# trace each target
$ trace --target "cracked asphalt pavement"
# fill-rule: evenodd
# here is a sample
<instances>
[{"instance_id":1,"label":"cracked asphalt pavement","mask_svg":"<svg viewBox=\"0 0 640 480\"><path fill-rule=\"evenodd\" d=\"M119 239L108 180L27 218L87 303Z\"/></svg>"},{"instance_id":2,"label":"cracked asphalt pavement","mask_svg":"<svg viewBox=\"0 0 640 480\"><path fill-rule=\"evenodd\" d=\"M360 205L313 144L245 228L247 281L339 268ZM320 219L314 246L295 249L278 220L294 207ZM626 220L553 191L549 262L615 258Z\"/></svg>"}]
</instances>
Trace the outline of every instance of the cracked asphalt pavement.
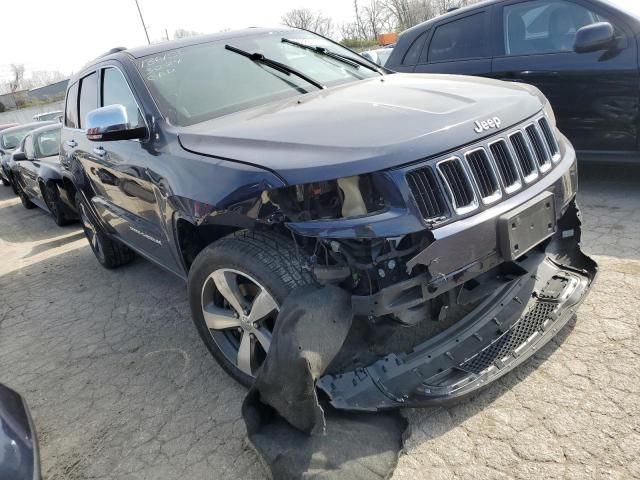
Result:
<instances>
[{"instance_id":1,"label":"cracked asphalt pavement","mask_svg":"<svg viewBox=\"0 0 640 480\"><path fill-rule=\"evenodd\" d=\"M78 225L59 229L41 209L25 210L7 188L0 188L0 381L23 393L31 408L40 441L43 473L46 480L87 479L265 479L261 463L248 445L240 409L245 390L229 378L209 355L191 323L184 283L140 258L123 268L109 272L98 265ZM583 247L600 264L600 277L574 321L532 359L473 398L453 407L406 410L410 426L394 479L499 478L577 478L612 479L640 477L640 187L640 168L588 165L582 167L579 199L584 215Z\"/></svg>"}]
</instances>

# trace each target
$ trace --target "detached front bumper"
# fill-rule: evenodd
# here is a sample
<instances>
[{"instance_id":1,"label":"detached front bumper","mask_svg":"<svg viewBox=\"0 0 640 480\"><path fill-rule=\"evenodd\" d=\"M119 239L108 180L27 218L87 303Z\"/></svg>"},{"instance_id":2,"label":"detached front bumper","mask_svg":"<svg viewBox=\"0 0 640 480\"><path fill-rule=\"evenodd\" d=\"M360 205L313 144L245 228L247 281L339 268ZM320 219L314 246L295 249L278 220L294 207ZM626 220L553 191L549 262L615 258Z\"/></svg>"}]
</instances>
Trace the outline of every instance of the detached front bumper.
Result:
<instances>
[{"instance_id":1,"label":"detached front bumper","mask_svg":"<svg viewBox=\"0 0 640 480\"><path fill-rule=\"evenodd\" d=\"M419 345L410 353L389 355L364 368L323 377L317 385L328 395L333 406L340 409L373 411L403 406L422 406L443 403L459 399L480 389L504 375L528 358L555 336L574 314L577 308L588 292L597 274L597 264L579 250L580 234L580 215L574 200L568 206L558 222L556 232L544 251L534 249L516 264L521 269L514 279L499 285L471 312L447 330Z\"/></svg>"},{"instance_id":2,"label":"detached front bumper","mask_svg":"<svg viewBox=\"0 0 640 480\"><path fill-rule=\"evenodd\" d=\"M430 245L407 262L409 271L419 265L428 269L428 273L414 276L401 284L393 285L367 297L353 297L354 314L378 316L404 310L473 280L479 287L466 294L475 297L474 309L444 331L424 341L407 352L390 354L365 367L323 377L318 383L334 407L342 409L373 411L404 406L421 406L455 401L480 389L504 375L535 353L565 326L587 294L597 274L597 264L580 251L581 221L575 199L577 188L576 153L563 136L560 142L561 157L556 167L531 186L492 207L432 231L434 239ZM497 281L491 275L506 264L512 270L507 280ZM540 223L549 228L546 233L539 229ZM539 214L546 206L550 211Z\"/></svg>"}]
</instances>

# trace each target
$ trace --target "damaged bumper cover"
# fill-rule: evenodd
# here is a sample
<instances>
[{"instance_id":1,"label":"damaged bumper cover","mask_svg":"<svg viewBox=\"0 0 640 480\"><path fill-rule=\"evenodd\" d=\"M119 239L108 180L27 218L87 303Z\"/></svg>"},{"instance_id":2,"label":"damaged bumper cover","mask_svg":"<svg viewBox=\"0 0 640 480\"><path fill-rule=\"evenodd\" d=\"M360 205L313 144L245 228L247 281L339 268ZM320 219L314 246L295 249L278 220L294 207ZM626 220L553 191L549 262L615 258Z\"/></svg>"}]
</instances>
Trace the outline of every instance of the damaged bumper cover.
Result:
<instances>
[{"instance_id":1,"label":"damaged bumper cover","mask_svg":"<svg viewBox=\"0 0 640 480\"><path fill-rule=\"evenodd\" d=\"M387 316L400 318L407 329L424 319L422 306L436 297L458 291L457 302L472 309L444 330L416 343L405 350L370 359L352 370L342 368L321 378L317 385L328 397L331 404L338 409L373 411L404 406L421 406L458 400L486 386L522 363L553 338L572 317L589 290L597 274L597 264L580 251L580 214L575 200L578 180L575 152L567 140L560 135L557 163L532 183L494 204L483 205L475 212L454 217L434 228L426 225L404 180L415 165L387 172L403 198L404 208L362 218L288 224L297 235L328 239L396 238L419 231L428 233L431 242L406 260L407 277L367 295L352 294L353 316L372 319Z\"/></svg>"},{"instance_id":2,"label":"damaged bumper cover","mask_svg":"<svg viewBox=\"0 0 640 480\"><path fill-rule=\"evenodd\" d=\"M576 203L571 201L558 222L556 231L544 251L535 248L516 263L522 270L515 278L505 282L488 295L475 309L447 330L417 346L409 353L388 355L365 368L323 377L317 384L328 396L332 405L339 409L371 411L400 407L421 406L445 403L460 399L480 389L499 378L523 362L553 338L571 318L591 287L597 272L597 264L579 250L580 234L580 216Z\"/></svg>"}]
</instances>

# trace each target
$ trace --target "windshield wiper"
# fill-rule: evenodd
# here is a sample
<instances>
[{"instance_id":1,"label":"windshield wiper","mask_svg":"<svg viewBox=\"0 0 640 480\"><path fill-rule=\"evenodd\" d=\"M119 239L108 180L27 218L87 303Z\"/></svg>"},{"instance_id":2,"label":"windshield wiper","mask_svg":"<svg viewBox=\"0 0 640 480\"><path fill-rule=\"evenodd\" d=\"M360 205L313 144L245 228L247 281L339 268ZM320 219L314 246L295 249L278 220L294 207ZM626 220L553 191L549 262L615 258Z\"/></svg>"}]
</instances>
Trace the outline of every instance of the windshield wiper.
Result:
<instances>
[{"instance_id":1,"label":"windshield wiper","mask_svg":"<svg viewBox=\"0 0 640 480\"><path fill-rule=\"evenodd\" d=\"M356 68L361 66L380 74L383 74L382 70L362 60L334 52L324 47L307 45L286 38L282 38L282 42L296 46L303 49L309 50L314 52L337 60Z\"/></svg>"},{"instance_id":2,"label":"windshield wiper","mask_svg":"<svg viewBox=\"0 0 640 480\"><path fill-rule=\"evenodd\" d=\"M324 89L327 87L316 81L305 74L287 65L268 58L260 53L253 53L242 50L227 44L224 48L228 50L243 56L255 62L260 63L287 75L293 75L300 78L319 89Z\"/></svg>"}]
</instances>

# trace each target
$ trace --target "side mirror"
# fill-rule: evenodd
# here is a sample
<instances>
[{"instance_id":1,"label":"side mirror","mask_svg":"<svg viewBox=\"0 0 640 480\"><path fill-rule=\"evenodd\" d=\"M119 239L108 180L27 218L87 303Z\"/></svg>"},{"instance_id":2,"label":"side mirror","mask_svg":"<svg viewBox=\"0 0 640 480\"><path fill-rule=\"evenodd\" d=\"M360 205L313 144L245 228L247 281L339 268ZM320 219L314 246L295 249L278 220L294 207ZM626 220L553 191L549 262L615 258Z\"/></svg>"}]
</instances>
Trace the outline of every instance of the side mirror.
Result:
<instances>
[{"instance_id":1,"label":"side mirror","mask_svg":"<svg viewBox=\"0 0 640 480\"><path fill-rule=\"evenodd\" d=\"M28 160L26 153L22 152L17 152L13 154L13 160L16 161L24 161Z\"/></svg>"},{"instance_id":2,"label":"side mirror","mask_svg":"<svg viewBox=\"0 0 640 480\"><path fill-rule=\"evenodd\" d=\"M581 28L577 31L575 36L574 51L577 53L587 53L602 50L606 50L614 46L616 40L613 26L607 22L599 22Z\"/></svg>"},{"instance_id":3,"label":"side mirror","mask_svg":"<svg viewBox=\"0 0 640 480\"><path fill-rule=\"evenodd\" d=\"M124 106L116 104L96 109L88 113L86 117L86 135L89 140L96 141L107 141L137 139L141 139L147 137L147 129L144 127L132 127L128 118L127 112Z\"/></svg>"}]
</instances>

